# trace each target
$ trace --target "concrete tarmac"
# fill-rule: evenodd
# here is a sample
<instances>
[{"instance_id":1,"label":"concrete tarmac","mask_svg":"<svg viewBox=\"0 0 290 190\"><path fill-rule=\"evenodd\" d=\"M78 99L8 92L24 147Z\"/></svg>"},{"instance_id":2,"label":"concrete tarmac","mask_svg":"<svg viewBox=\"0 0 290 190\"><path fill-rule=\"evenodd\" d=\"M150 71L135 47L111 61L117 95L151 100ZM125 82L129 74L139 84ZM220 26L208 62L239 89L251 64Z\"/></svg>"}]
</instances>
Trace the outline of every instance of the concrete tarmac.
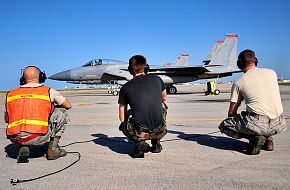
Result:
<instances>
[{"instance_id":1,"label":"concrete tarmac","mask_svg":"<svg viewBox=\"0 0 290 190\"><path fill-rule=\"evenodd\" d=\"M45 157L45 148L34 147L31 151L31 157L28 164L17 164L18 149L7 140L5 132L6 126L3 117L5 94L0 92L0 144L1 148L0 155L1 168L0 177L0 189L51 189L57 190L62 189L118 189L250 189L290 189L290 130L274 136L275 151L261 151L261 155L251 156L245 153L249 141L242 139L238 141L220 133L217 127L222 120L226 117L229 104L230 90L230 85L217 85L221 92L220 96L204 96L204 85L178 86L178 94L168 96L168 133L161 141L163 148L162 153L146 153L144 159L132 159L129 154L133 151L134 146L118 129L118 97L107 94L106 90L80 90L60 91L71 101L73 108L69 111L70 119L60 143L67 151L81 153L81 160L61 172L36 180L15 185L10 185L10 179L18 179L22 180L39 177L56 171L65 168L78 159L77 154L70 153L65 157L48 162ZM290 123L290 86L280 86L283 105L288 127ZM244 106L239 109L243 110Z\"/></svg>"}]
</instances>

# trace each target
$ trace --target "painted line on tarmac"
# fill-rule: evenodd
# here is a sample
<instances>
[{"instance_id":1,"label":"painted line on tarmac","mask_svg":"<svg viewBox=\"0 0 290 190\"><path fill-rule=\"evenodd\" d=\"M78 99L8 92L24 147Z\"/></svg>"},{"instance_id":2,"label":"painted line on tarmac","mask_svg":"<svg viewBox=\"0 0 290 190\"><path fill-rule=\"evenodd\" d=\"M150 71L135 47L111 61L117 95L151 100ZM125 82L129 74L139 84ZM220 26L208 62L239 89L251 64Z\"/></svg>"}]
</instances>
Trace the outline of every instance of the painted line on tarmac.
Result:
<instances>
[{"instance_id":1,"label":"painted line on tarmac","mask_svg":"<svg viewBox=\"0 0 290 190\"><path fill-rule=\"evenodd\" d=\"M216 118L167 118L167 121L185 121L202 122L211 122L222 121L222 119ZM80 118L81 117L77 118L69 118L72 120L86 120L95 121L93 120L98 121L114 121L119 119L116 117L93 117L87 118L89 117L84 117Z\"/></svg>"},{"instance_id":2,"label":"painted line on tarmac","mask_svg":"<svg viewBox=\"0 0 290 190\"><path fill-rule=\"evenodd\" d=\"M77 105L82 107L83 106L94 106L96 104L79 104Z\"/></svg>"},{"instance_id":3,"label":"painted line on tarmac","mask_svg":"<svg viewBox=\"0 0 290 190\"><path fill-rule=\"evenodd\" d=\"M88 117L85 117L81 118L70 118L70 120L85 120L100 121L111 121L118 120L118 118L116 117L101 117L97 118L93 117L87 118Z\"/></svg>"},{"instance_id":4,"label":"painted line on tarmac","mask_svg":"<svg viewBox=\"0 0 290 190\"><path fill-rule=\"evenodd\" d=\"M167 121L185 121L202 122L220 122L224 119L222 118L183 118L175 117L174 117L167 118ZM72 120L77 120L82 121L80 120L95 121L115 121L119 119L116 117L89 117L91 118L85 117L80 117L78 118L69 118ZM290 123L290 119L286 119L287 122Z\"/></svg>"},{"instance_id":5,"label":"painted line on tarmac","mask_svg":"<svg viewBox=\"0 0 290 190\"><path fill-rule=\"evenodd\" d=\"M184 118L174 117L170 117L166 119L168 120L166 121L185 121L202 122L220 122L225 118ZM71 120L82 121L113 121L120 120L116 117L79 117L77 118L70 118ZM286 119L286 122L290 123L290 119ZM0 119L2 121L5 119L1 118Z\"/></svg>"},{"instance_id":6,"label":"painted line on tarmac","mask_svg":"<svg viewBox=\"0 0 290 190\"><path fill-rule=\"evenodd\" d=\"M221 121L224 119L218 118L183 118L175 117L171 117L166 120L181 121L186 121L201 122L214 122Z\"/></svg>"}]
</instances>

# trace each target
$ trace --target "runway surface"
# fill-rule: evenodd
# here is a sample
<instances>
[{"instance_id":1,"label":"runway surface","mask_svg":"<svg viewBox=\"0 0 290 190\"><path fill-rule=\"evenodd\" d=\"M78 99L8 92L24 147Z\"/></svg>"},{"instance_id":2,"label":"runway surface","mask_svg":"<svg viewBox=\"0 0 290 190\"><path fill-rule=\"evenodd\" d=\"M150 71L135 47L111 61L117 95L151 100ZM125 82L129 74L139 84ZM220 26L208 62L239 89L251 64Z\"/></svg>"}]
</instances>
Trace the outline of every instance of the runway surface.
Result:
<instances>
[{"instance_id":1,"label":"runway surface","mask_svg":"<svg viewBox=\"0 0 290 190\"><path fill-rule=\"evenodd\" d=\"M5 130L6 126L3 119L5 93L0 93L0 127L0 143L1 147L0 156L1 167L0 178L0 189L89 189L217 189L290 189L290 134L289 130L274 136L275 151L270 152L262 151L260 155L254 156L247 155L245 151L248 145L247 140L235 140L220 133L217 127L220 122L226 117L229 104L230 90L230 85L223 84L218 86L221 92L220 96L204 96L203 90L205 86L201 85L185 86L178 86L178 94L168 96L168 133L162 140L163 151L159 154L147 153L144 159L133 159L128 155L134 150L134 144L128 140L118 129L118 97L107 94L106 90L93 90L95 89L61 91L61 93L71 101L73 108L69 111L70 121L59 144L68 151L81 153L81 159L75 164L61 172L36 180L15 185L10 185L10 179L30 179L51 173L68 166L79 158L76 154L69 154L65 157L52 161L47 161L45 157L45 147L32 149L29 164L17 164L16 159L18 151L6 138ZM283 105L288 127L290 123L290 86L280 86ZM239 109L243 110L244 106Z\"/></svg>"}]
</instances>

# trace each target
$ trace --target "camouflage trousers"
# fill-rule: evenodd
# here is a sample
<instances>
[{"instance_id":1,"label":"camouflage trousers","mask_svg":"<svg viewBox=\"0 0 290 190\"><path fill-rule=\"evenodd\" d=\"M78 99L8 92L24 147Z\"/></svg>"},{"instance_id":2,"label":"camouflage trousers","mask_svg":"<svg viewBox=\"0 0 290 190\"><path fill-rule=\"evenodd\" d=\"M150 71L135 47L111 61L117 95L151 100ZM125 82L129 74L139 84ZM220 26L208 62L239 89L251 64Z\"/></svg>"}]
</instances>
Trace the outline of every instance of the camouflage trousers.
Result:
<instances>
[{"instance_id":1,"label":"camouflage trousers","mask_svg":"<svg viewBox=\"0 0 290 190\"><path fill-rule=\"evenodd\" d=\"M168 108L166 104L164 103L162 104L163 114L163 120L162 125L155 129L157 130L153 131L150 131L147 129L142 128L141 126L137 125L129 120L125 122L122 122L119 127L119 130L123 132L123 134L129 138L131 140L136 142L137 141L152 140L156 139L159 140L163 138L167 133L167 127L166 122L167 110Z\"/></svg>"},{"instance_id":2,"label":"camouflage trousers","mask_svg":"<svg viewBox=\"0 0 290 190\"><path fill-rule=\"evenodd\" d=\"M65 127L65 124L67 124L69 120L69 118L66 109L62 108L55 108L55 109L51 116L50 116L48 128L48 132L44 135L41 135L37 137L26 142L23 142L22 145L41 145L46 143L51 137L60 136L61 136L64 131ZM18 136L14 136L16 137L10 137L11 141L17 144L17 140L21 137Z\"/></svg>"},{"instance_id":3,"label":"camouflage trousers","mask_svg":"<svg viewBox=\"0 0 290 190\"><path fill-rule=\"evenodd\" d=\"M268 137L269 137L282 132L282 131L286 130L287 126L286 121L283 115L279 116L279 117L274 119L270 119L266 116L252 115L250 113L246 112L242 112L241 114L238 114L232 117L229 117L220 123L219 128L221 132L233 138L239 139L244 137L248 135L252 136L255 135L262 135Z\"/></svg>"}]
</instances>

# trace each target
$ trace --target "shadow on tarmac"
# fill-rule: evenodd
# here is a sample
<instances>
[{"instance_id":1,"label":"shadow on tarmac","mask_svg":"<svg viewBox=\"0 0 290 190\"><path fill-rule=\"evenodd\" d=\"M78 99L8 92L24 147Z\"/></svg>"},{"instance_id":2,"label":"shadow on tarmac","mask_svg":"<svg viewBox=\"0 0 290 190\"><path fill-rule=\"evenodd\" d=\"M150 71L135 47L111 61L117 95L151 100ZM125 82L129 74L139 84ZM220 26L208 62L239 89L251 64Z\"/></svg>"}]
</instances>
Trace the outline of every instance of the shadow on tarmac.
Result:
<instances>
[{"instance_id":1,"label":"shadow on tarmac","mask_svg":"<svg viewBox=\"0 0 290 190\"><path fill-rule=\"evenodd\" d=\"M226 137L217 136L209 135L217 132L206 134L187 134L180 131L168 130L168 133L177 134L178 139L165 140L161 142L182 140L193 141L197 142L198 144L219 149L226 150L235 151L246 154L246 150L248 147L248 143L238 140ZM78 142L74 142L67 145L60 147L65 147L74 144L93 142L96 144L107 147L114 152L121 154L126 154L130 155L133 151L136 145L130 141L129 142L127 137L109 137L105 134L99 133L91 135L96 139L86 141ZM30 151L30 158L35 158L42 157L47 153L48 142L47 144L36 146L31 146ZM5 147L6 156L10 158L17 159L18 154L19 150L19 147L11 143Z\"/></svg>"},{"instance_id":2,"label":"shadow on tarmac","mask_svg":"<svg viewBox=\"0 0 290 190\"><path fill-rule=\"evenodd\" d=\"M92 134L93 137L96 137L96 139L91 140L96 144L107 147L114 152L122 154L126 154L130 155L134 149L135 147L134 143L129 141L130 142L126 141L129 139L126 137L109 137L105 134L97 133L99 134Z\"/></svg>"},{"instance_id":3,"label":"shadow on tarmac","mask_svg":"<svg viewBox=\"0 0 290 190\"><path fill-rule=\"evenodd\" d=\"M205 99L203 100L197 100L187 101L190 102L202 102L206 103L213 102L229 102L229 99Z\"/></svg>"},{"instance_id":4,"label":"shadow on tarmac","mask_svg":"<svg viewBox=\"0 0 290 190\"><path fill-rule=\"evenodd\" d=\"M177 96L181 95L194 94L205 94L202 92L195 92L191 91L193 92L178 92L175 94L167 94L170 96Z\"/></svg>"},{"instance_id":5,"label":"shadow on tarmac","mask_svg":"<svg viewBox=\"0 0 290 190\"><path fill-rule=\"evenodd\" d=\"M246 151L248 147L248 143L238 140L232 138L217 136L206 134L187 134L179 131L169 130L168 129L168 133L175 134L179 135L177 137L184 140L190 141L194 141L201 145L202 145L215 148L218 149L226 150L235 151L246 154Z\"/></svg>"},{"instance_id":6,"label":"shadow on tarmac","mask_svg":"<svg viewBox=\"0 0 290 190\"><path fill-rule=\"evenodd\" d=\"M128 138L126 137L109 137L105 134L97 133L99 134L92 134L92 136L96 138L95 139L84 141L80 141L61 146L59 147L66 147L75 144L81 144L85 143L94 142L94 143L102 146L107 147L114 152L122 154L126 154L130 155L134 149L136 145L132 142L128 142ZM48 144L47 142L46 144L42 145L34 146L30 146L30 154L29 158L36 158L45 156L47 152ZM19 146L16 145L12 143L5 147L5 152L8 154L5 156L13 159L17 159L18 154L19 150Z\"/></svg>"},{"instance_id":7,"label":"shadow on tarmac","mask_svg":"<svg viewBox=\"0 0 290 190\"><path fill-rule=\"evenodd\" d=\"M29 158L35 158L42 157L47 154L48 143L47 143L43 145L34 146L30 146L30 154ZM18 154L19 150L19 146L16 145L12 143L5 147L5 152L8 154L5 156L13 159L17 159Z\"/></svg>"}]
</instances>

